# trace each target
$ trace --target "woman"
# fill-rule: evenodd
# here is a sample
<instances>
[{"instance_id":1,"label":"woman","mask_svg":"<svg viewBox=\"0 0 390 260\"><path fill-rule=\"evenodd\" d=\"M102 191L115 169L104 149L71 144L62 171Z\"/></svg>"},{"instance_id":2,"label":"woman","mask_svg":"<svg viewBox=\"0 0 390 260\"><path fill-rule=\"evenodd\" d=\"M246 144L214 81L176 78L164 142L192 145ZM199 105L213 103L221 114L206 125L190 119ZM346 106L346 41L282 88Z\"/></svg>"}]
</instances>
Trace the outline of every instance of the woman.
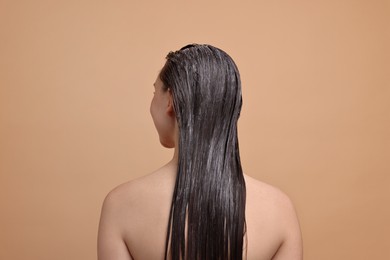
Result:
<instances>
[{"instance_id":1,"label":"woman","mask_svg":"<svg viewBox=\"0 0 390 260\"><path fill-rule=\"evenodd\" d=\"M234 62L224 51L209 45L192 44L184 47L178 51L169 53L166 62L154 84L155 91L150 110L161 144L166 147L175 149L173 159L167 164L153 173L142 178L120 185L109 193L104 201L99 228L98 243L98 255L100 260L151 259L282 259L290 260L302 259L302 248L299 224L292 204L287 196L277 189L243 174L240 161L237 134L237 123L242 105L240 75Z\"/></svg>"}]
</instances>

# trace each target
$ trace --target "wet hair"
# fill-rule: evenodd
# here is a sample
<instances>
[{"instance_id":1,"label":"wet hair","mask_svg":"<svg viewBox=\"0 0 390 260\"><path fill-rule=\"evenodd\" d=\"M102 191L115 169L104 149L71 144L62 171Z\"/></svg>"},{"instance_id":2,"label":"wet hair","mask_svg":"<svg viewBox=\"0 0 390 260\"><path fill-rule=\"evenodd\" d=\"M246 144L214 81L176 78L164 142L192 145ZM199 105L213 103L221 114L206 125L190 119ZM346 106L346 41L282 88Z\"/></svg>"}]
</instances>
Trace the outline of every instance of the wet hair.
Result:
<instances>
[{"instance_id":1,"label":"wet hair","mask_svg":"<svg viewBox=\"0 0 390 260\"><path fill-rule=\"evenodd\" d=\"M182 259L200 259L205 260L224 259L242 259L246 228L245 215L246 189L240 159L237 134L237 124L242 104L240 75L237 67L231 57L223 51L215 47L208 45L191 44L167 55L166 62L159 75L165 89L170 89L173 97L173 105L177 120L179 130L178 151L178 165L176 181L172 199L165 246L165 259L177 260Z\"/></svg>"}]
</instances>

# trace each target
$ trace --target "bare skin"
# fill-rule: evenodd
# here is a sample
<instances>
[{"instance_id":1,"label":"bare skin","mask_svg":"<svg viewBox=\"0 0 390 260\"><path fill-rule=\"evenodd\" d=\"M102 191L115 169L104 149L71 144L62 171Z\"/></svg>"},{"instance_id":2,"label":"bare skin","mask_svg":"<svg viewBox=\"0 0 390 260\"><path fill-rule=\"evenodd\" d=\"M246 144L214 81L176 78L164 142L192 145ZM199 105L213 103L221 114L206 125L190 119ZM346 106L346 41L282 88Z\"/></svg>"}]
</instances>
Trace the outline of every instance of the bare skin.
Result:
<instances>
[{"instance_id":1,"label":"bare skin","mask_svg":"<svg viewBox=\"0 0 390 260\"><path fill-rule=\"evenodd\" d=\"M177 167L178 150L176 148L173 159L166 165L154 172L141 178L125 183L115 188L107 196L103 204L99 228L98 241L98 260L149 260L164 259L166 234L172 195L175 183ZM248 176L244 174L246 185L246 222L247 228L245 249L243 255L246 260L302 260L302 242L299 224L294 208L288 196L276 188ZM176 147L178 132L175 122L170 91L161 91L161 82L157 79L155 85L156 90L151 107L151 113L160 137L160 142L167 147ZM172 136L166 136L168 132Z\"/></svg>"},{"instance_id":2,"label":"bare skin","mask_svg":"<svg viewBox=\"0 0 390 260\"><path fill-rule=\"evenodd\" d=\"M115 259L119 260L140 259L164 259L165 240L172 193L175 181L176 159L169 163L153 173L142 178L122 184L109 193L104 202L99 230L98 249L99 260ZM247 233L247 259L268 260L294 260L302 259L302 245L299 224L292 203L286 195L276 188L245 175L247 191L246 213Z\"/></svg>"}]
</instances>

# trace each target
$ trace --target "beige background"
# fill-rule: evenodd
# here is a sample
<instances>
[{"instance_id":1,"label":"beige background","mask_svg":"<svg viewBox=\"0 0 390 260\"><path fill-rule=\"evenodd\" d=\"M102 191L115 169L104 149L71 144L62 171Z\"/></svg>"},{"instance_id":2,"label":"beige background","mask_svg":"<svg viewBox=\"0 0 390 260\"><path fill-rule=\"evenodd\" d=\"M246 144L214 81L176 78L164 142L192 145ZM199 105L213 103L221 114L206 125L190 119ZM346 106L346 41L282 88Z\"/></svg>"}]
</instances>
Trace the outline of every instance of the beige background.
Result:
<instances>
[{"instance_id":1,"label":"beige background","mask_svg":"<svg viewBox=\"0 0 390 260\"><path fill-rule=\"evenodd\" d=\"M303 232L305 260L352 259L390 259L390 177L390 70L390 39L390 1L149 1L22 1L0 0L0 6L0 232L0 259L29 259L43 260L96 259L96 237L101 204L106 193L116 185L151 172L169 159L173 152L160 147L149 113L149 106L153 90L152 85L168 51L177 49L188 43L210 43L227 51L236 61L242 74L244 105L239 127L240 141L244 171L250 175L279 187L291 196L297 208Z\"/></svg>"}]
</instances>

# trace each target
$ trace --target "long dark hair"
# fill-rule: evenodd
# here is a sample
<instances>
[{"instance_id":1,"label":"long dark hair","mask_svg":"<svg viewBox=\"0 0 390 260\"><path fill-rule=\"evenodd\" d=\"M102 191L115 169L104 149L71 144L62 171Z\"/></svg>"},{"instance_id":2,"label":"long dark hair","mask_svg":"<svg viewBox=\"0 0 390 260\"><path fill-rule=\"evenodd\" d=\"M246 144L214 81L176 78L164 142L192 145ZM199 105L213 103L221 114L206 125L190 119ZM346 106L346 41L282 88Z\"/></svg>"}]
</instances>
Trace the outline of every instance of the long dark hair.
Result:
<instances>
[{"instance_id":1,"label":"long dark hair","mask_svg":"<svg viewBox=\"0 0 390 260\"><path fill-rule=\"evenodd\" d=\"M170 256L172 260L187 259L242 259L243 251L244 237L246 230L245 215L246 189L240 160L237 133L237 124L242 104L240 75L234 62L228 54L218 48L208 45L191 44L184 47L178 51L169 53L165 64L159 76L163 83L165 89L172 89L173 103L179 129L178 158L178 165L177 174L170 212L165 249L165 260Z\"/></svg>"}]
</instances>

